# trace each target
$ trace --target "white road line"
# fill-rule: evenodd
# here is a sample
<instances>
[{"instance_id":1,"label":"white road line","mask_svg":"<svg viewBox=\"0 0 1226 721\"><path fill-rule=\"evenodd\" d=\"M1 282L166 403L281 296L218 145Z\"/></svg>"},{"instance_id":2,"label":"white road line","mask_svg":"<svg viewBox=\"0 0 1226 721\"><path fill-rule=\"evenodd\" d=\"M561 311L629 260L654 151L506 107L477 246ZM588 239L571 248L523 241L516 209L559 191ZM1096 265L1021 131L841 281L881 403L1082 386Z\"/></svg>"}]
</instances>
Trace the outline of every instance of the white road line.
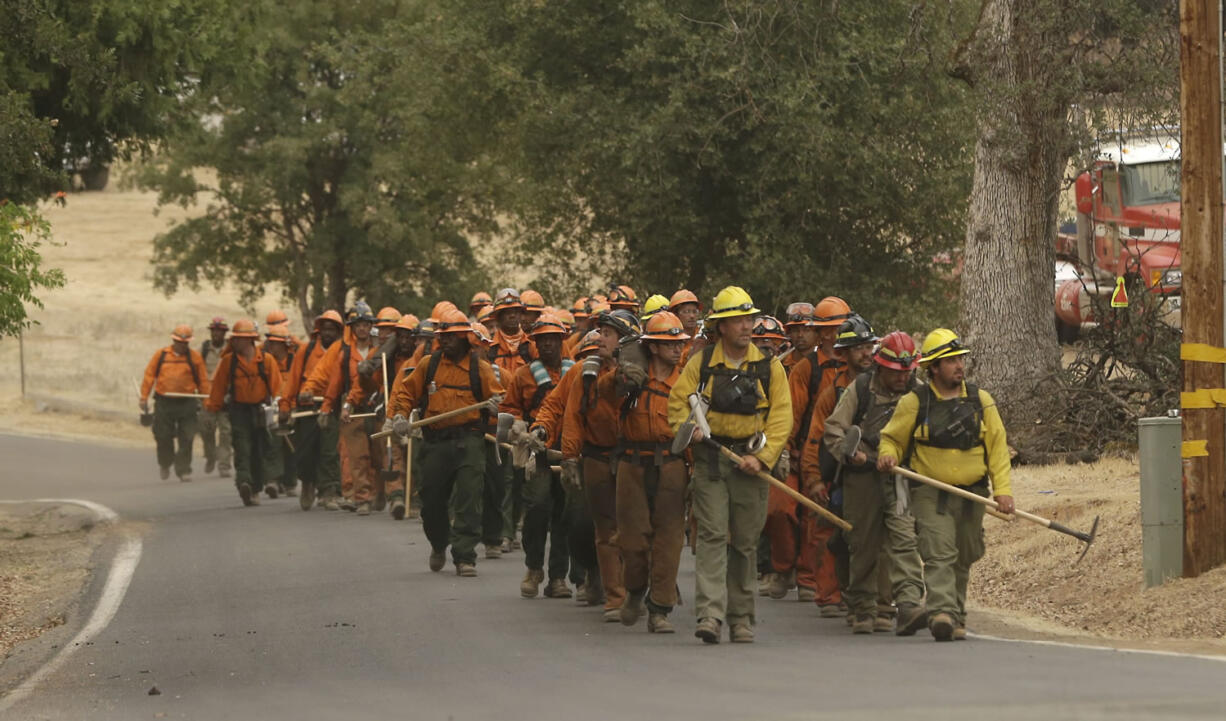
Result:
<instances>
[{"instance_id":1,"label":"white road line","mask_svg":"<svg viewBox=\"0 0 1226 721\"><path fill-rule=\"evenodd\" d=\"M4 712L26 697L44 680L60 668L76 650L91 640L107 626L119 609L140 559L142 551L142 543L137 533L125 531L119 548L112 562L103 590L87 623L59 653L0 700L0 713ZM0 501L0 503L25 503L29 502L56 503L68 503L88 508L96 514L101 522L110 523L118 519L118 514L107 507L90 501L77 499L35 499L23 501Z\"/></svg>"},{"instance_id":2,"label":"white road line","mask_svg":"<svg viewBox=\"0 0 1226 721\"><path fill-rule=\"evenodd\" d=\"M1086 650L1152 655L1193 659L1220 662L1226 663L1226 655L1218 655L1187 653L1171 651L1117 647L1046 640L1013 639L974 633L968 634L973 638L991 641L1052 646Z\"/></svg>"}]
</instances>

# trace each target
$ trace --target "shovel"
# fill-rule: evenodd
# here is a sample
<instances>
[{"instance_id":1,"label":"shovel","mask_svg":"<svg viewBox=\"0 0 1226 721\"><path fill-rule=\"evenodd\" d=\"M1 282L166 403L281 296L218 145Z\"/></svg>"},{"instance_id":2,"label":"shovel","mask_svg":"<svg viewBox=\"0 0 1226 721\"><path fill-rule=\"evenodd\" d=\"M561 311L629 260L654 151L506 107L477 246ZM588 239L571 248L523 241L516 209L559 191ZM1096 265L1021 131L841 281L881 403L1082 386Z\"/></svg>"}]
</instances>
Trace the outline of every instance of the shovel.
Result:
<instances>
[{"instance_id":1,"label":"shovel","mask_svg":"<svg viewBox=\"0 0 1226 721\"><path fill-rule=\"evenodd\" d=\"M1014 509L1015 515L1054 531L1071 536L1086 544L1075 563L1079 563L1085 556L1096 537L1099 519L1096 515L1089 533L1075 530L1051 520L1019 509ZM957 486L951 485L896 465L891 472L975 502L999 512L999 506L994 500L980 496Z\"/></svg>"}]
</instances>

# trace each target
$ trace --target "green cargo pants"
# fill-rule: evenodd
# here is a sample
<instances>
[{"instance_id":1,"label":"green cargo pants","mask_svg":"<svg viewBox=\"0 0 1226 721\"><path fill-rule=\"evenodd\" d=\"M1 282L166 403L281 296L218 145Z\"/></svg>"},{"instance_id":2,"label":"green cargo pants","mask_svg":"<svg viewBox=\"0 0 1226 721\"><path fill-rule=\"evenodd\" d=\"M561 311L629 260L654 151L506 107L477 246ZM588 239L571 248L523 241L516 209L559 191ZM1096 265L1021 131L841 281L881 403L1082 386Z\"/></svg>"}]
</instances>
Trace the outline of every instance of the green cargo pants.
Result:
<instances>
[{"instance_id":1,"label":"green cargo pants","mask_svg":"<svg viewBox=\"0 0 1226 721\"><path fill-rule=\"evenodd\" d=\"M340 492L339 424L333 422L325 429L321 430L315 417L304 417L296 420L291 438L295 449L294 467L299 479L306 485L313 485L319 498L338 497Z\"/></svg>"},{"instance_id":2,"label":"green cargo pants","mask_svg":"<svg viewBox=\"0 0 1226 721\"><path fill-rule=\"evenodd\" d=\"M920 485L911 489L911 508L917 524L919 551L924 563L924 570L927 589L927 607L930 615L943 612L951 614L957 623L965 625L965 602L970 566L985 554L983 527L984 505L950 495L926 485Z\"/></svg>"},{"instance_id":3,"label":"green cargo pants","mask_svg":"<svg viewBox=\"0 0 1226 721\"><path fill-rule=\"evenodd\" d=\"M525 468L525 482L522 489L523 521L522 545L525 555L525 564L528 569L543 569L546 561L546 546L548 542L548 580L567 578L570 564L569 531L566 514L566 492L559 479L550 469L548 460L541 454L535 467Z\"/></svg>"},{"instance_id":4,"label":"green cargo pants","mask_svg":"<svg viewBox=\"0 0 1226 721\"><path fill-rule=\"evenodd\" d=\"M161 468L168 469L173 465L176 475L182 477L190 475L193 440L197 430L197 415L199 402L193 398L177 398L155 397L154 420L152 431L156 441L157 461Z\"/></svg>"},{"instance_id":5,"label":"green cargo pants","mask_svg":"<svg viewBox=\"0 0 1226 721\"><path fill-rule=\"evenodd\" d=\"M844 517L854 528L844 534L850 550L849 579L845 596L852 613L859 615L877 615L881 573L888 573L891 596L895 603L921 604L923 597L923 567L919 556L914 518L908 513L899 516L895 509L896 496L893 477L873 472L851 472L844 470L843 482ZM883 556L889 560L884 564L880 563Z\"/></svg>"},{"instance_id":6,"label":"green cargo pants","mask_svg":"<svg viewBox=\"0 0 1226 721\"><path fill-rule=\"evenodd\" d=\"M207 462L214 463L221 472L229 472L232 466L231 431L228 413L224 410L216 412L201 411L198 418L198 430L202 439L204 455Z\"/></svg>"},{"instance_id":7,"label":"green cargo pants","mask_svg":"<svg viewBox=\"0 0 1226 721\"><path fill-rule=\"evenodd\" d=\"M258 404L244 404L231 402L229 410L231 425L236 489L246 483L256 495L269 483L275 482L281 466L280 448L266 429L257 422L261 412Z\"/></svg>"},{"instance_id":8,"label":"green cargo pants","mask_svg":"<svg viewBox=\"0 0 1226 721\"><path fill-rule=\"evenodd\" d=\"M448 438L434 439L427 438L419 442L422 447L421 516L425 533L434 551L439 553L450 546L453 562L476 564L476 545L481 541L485 462L485 441L481 433L474 431Z\"/></svg>"},{"instance_id":9,"label":"green cargo pants","mask_svg":"<svg viewBox=\"0 0 1226 721\"><path fill-rule=\"evenodd\" d=\"M525 478L525 473L523 469L516 469L510 463L505 463L503 467L504 472L503 481L503 495L500 503L502 526L501 533L502 537L514 539L518 537L518 529L523 513L522 495Z\"/></svg>"},{"instance_id":10,"label":"green cargo pants","mask_svg":"<svg viewBox=\"0 0 1226 721\"><path fill-rule=\"evenodd\" d=\"M696 453L692 487L693 509L697 524L696 573L696 614L698 618L712 618L729 623L755 623L756 571L757 544L766 520L768 485L756 477L739 471L728 459L701 447Z\"/></svg>"},{"instance_id":11,"label":"green cargo pants","mask_svg":"<svg viewBox=\"0 0 1226 721\"><path fill-rule=\"evenodd\" d=\"M485 442L485 457L482 522L482 537L484 545L488 547L500 547L504 536L504 527L507 522L503 512L508 476L511 469L510 452L503 453L500 464L497 454L497 446L493 443Z\"/></svg>"}]
</instances>

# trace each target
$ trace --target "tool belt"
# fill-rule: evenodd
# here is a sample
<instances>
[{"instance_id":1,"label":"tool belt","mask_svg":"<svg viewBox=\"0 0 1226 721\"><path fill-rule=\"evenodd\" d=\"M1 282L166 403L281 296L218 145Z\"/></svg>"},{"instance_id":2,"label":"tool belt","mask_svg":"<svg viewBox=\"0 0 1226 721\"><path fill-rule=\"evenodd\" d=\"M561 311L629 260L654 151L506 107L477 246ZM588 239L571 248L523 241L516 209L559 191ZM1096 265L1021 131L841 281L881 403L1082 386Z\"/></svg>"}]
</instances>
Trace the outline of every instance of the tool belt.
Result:
<instances>
[{"instance_id":1,"label":"tool belt","mask_svg":"<svg viewBox=\"0 0 1226 721\"><path fill-rule=\"evenodd\" d=\"M683 460L683 456L671 454L671 443L644 442L621 440L613 453L620 462L633 462L644 466L651 465L659 467L669 462Z\"/></svg>"},{"instance_id":2,"label":"tool belt","mask_svg":"<svg viewBox=\"0 0 1226 721\"><path fill-rule=\"evenodd\" d=\"M985 476L970 486L959 486L962 488L985 498L989 497L988 477ZM941 515L947 515L949 502L952 496L948 491L938 490L937 512ZM977 503L967 498L958 498L963 504L962 512L967 515ZM914 481L910 481L910 490L913 491L924 484Z\"/></svg>"},{"instance_id":3,"label":"tool belt","mask_svg":"<svg viewBox=\"0 0 1226 721\"><path fill-rule=\"evenodd\" d=\"M581 450L581 456L585 458L589 458L609 463L616 448L596 445L587 442L583 442Z\"/></svg>"},{"instance_id":4,"label":"tool belt","mask_svg":"<svg viewBox=\"0 0 1226 721\"><path fill-rule=\"evenodd\" d=\"M461 439L468 436L483 436L485 430L480 422L474 422L438 429L426 427L421 428L423 440L430 442L437 442Z\"/></svg>"},{"instance_id":5,"label":"tool belt","mask_svg":"<svg viewBox=\"0 0 1226 721\"><path fill-rule=\"evenodd\" d=\"M741 456L748 454L749 444L753 436L737 438L715 435L710 435L711 440ZM708 463L712 469L717 468L721 457L720 449L710 444L703 444L702 448ZM699 449L695 448L696 458Z\"/></svg>"}]
</instances>

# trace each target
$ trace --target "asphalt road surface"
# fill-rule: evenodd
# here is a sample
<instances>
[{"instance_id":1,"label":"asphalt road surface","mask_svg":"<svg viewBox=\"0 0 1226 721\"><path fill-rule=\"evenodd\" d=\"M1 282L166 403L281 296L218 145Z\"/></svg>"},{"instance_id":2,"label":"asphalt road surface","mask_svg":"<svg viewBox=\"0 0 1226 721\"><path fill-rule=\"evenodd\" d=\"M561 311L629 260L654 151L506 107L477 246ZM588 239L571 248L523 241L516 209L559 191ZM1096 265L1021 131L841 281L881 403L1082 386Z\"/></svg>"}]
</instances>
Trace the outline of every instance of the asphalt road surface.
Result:
<instances>
[{"instance_id":1,"label":"asphalt road surface","mask_svg":"<svg viewBox=\"0 0 1226 721\"><path fill-rule=\"evenodd\" d=\"M81 498L108 505L142 538L143 552L122 603L109 624L0 716L15 719L395 719L429 720L772 719L1150 719L1226 717L1226 664L1205 659L985 640L937 644L924 632L910 639L881 634L853 637L842 620L820 620L812 604L759 599L756 644L705 646L692 636L692 558L685 552L681 585L687 604L673 613L679 633L665 637L600 621L599 611L556 599L521 600L517 588L524 571L520 552L478 564L479 578L467 579L427 570L428 547L418 521L393 522L385 513L363 518L345 512L300 511L296 499L265 500L259 508L243 508L229 480L199 476L192 484L159 481L152 453L60 441L0 436L0 498ZM27 647L0 670L0 680L31 670L62 651L48 641ZM107 573L109 544L99 551L97 575L65 633L84 624Z\"/></svg>"}]
</instances>

